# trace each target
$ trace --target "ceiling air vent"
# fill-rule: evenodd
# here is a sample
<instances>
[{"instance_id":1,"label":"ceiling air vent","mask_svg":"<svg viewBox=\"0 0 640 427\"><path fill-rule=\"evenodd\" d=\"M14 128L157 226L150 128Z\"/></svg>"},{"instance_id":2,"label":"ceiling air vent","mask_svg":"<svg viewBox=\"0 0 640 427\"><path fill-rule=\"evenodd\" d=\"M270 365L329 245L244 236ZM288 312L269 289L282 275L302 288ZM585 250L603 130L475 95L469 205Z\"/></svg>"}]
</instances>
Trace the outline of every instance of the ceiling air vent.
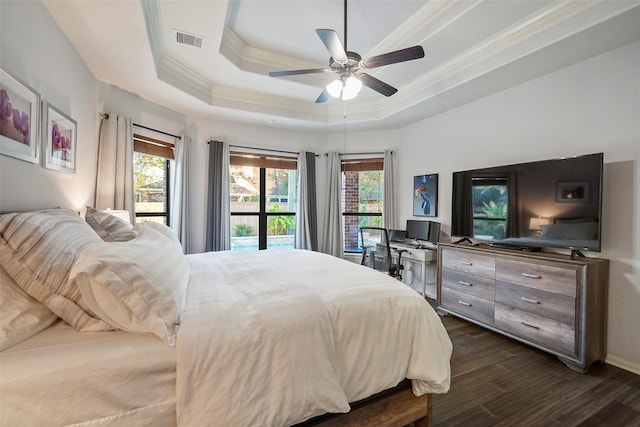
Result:
<instances>
[{"instance_id":1,"label":"ceiling air vent","mask_svg":"<svg viewBox=\"0 0 640 427\"><path fill-rule=\"evenodd\" d=\"M178 42L176 43L184 44L200 48L202 47L203 37L193 34L188 33L178 30L173 30L174 39Z\"/></svg>"}]
</instances>

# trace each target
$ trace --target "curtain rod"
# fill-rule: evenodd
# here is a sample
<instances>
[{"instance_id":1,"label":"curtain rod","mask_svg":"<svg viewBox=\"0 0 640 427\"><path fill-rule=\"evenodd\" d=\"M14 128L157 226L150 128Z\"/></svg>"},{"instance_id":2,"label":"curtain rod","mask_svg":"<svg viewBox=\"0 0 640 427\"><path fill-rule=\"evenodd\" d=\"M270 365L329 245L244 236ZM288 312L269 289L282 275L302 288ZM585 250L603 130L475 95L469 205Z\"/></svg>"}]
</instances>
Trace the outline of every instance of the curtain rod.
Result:
<instances>
[{"instance_id":1,"label":"curtain rod","mask_svg":"<svg viewBox=\"0 0 640 427\"><path fill-rule=\"evenodd\" d=\"M170 133L155 129L135 123L133 123L133 125L141 128L159 133L176 138L177 139L181 139L181 136L178 136ZM109 113L102 112L98 114L101 119L109 119Z\"/></svg>"},{"instance_id":2,"label":"curtain rod","mask_svg":"<svg viewBox=\"0 0 640 427\"><path fill-rule=\"evenodd\" d=\"M383 155L384 153L384 151L380 152L356 152L350 153L352 152L340 153L339 151L338 155L342 156L343 155ZM395 151L391 151L391 154L394 155L396 154ZM329 153L325 153L325 156L328 156Z\"/></svg>"},{"instance_id":3,"label":"curtain rod","mask_svg":"<svg viewBox=\"0 0 640 427\"><path fill-rule=\"evenodd\" d=\"M279 153L291 154L295 155L299 155L299 152L296 152L276 149L272 149L253 147L246 146L240 145L231 144L230 143L229 148L237 148L254 150L261 151ZM209 140L211 141L207 141L207 145L208 144L215 141ZM314 155L317 157L320 155L316 154Z\"/></svg>"},{"instance_id":4,"label":"curtain rod","mask_svg":"<svg viewBox=\"0 0 640 427\"><path fill-rule=\"evenodd\" d=\"M229 147L232 148L239 148L255 150L260 150L265 151L282 153L289 154L294 154L298 156L299 152L295 152L283 150L275 149L260 148L254 147L244 146L240 145L230 144Z\"/></svg>"},{"instance_id":5,"label":"curtain rod","mask_svg":"<svg viewBox=\"0 0 640 427\"><path fill-rule=\"evenodd\" d=\"M181 139L181 137L170 133L155 129L145 126L135 123L132 124L135 126L148 130L156 132L169 136L173 137L177 139Z\"/></svg>"}]
</instances>

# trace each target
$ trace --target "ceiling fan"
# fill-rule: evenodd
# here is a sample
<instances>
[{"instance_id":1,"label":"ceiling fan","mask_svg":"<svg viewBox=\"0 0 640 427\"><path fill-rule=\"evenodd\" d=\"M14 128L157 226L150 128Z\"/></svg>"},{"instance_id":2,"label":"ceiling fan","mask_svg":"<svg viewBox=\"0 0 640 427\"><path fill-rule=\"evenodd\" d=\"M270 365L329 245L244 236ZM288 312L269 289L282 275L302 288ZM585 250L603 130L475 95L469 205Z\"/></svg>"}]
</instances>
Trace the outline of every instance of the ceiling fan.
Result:
<instances>
[{"instance_id":1,"label":"ceiling fan","mask_svg":"<svg viewBox=\"0 0 640 427\"><path fill-rule=\"evenodd\" d=\"M339 74L337 78L325 88L315 102L324 103L332 96L346 100L354 98L362 87L364 85L383 95L388 97L396 93L397 89L382 81L368 74L364 70L401 62L422 58L425 56L423 48L419 45L363 59L358 53L347 50L347 0L344 0L344 47L335 31L330 29L316 29L316 32L331 55L329 61L329 68L322 68L269 72L270 77L279 77L304 74L331 73Z\"/></svg>"}]
</instances>

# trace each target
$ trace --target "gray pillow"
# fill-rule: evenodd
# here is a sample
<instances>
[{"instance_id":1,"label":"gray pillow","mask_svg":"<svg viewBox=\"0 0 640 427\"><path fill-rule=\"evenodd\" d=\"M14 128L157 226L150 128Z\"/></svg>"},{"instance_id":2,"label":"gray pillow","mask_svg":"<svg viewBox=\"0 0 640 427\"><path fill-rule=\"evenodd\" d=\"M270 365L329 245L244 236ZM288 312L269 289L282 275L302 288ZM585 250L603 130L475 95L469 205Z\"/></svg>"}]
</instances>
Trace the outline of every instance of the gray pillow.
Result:
<instances>
[{"instance_id":1,"label":"gray pillow","mask_svg":"<svg viewBox=\"0 0 640 427\"><path fill-rule=\"evenodd\" d=\"M98 235L106 242L123 242L131 240L137 236L137 232L134 230L132 225L122 219L111 214L107 211L99 210L87 206L87 211L85 216L85 220Z\"/></svg>"},{"instance_id":2,"label":"gray pillow","mask_svg":"<svg viewBox=\"0 0 640 427\"><path fill-rule=\"evenodd\" d=\"M544 225L541 226L542 233L541 237L545 239L564 240L592 240L597 239L598 225L596 222L586 222L582 223L568 223Z\"/></svg>"}]
</instances>

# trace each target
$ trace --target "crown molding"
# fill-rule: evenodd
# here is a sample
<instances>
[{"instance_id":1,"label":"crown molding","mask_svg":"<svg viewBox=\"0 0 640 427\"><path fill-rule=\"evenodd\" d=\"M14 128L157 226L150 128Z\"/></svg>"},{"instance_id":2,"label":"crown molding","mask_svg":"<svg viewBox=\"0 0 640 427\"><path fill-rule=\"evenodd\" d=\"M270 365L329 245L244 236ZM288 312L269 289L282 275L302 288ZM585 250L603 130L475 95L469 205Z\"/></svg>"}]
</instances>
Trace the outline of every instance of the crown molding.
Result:
<instances>
[{"instance_id":1,"label":"crown molding","mask_svg":"<svg viewBox=\"0 0 640 427\"><path fill-rule=\"evenodd\" d=\"M140 1L145 22L145 25L150 44L152 54L156 68L161 61L165 56L165 51L163 37L161 13L159 7L158 0Z\"/></svg>"},{"instance_id":2,"label":"crown molding","mask_svg":"<svg viewBox=\"0 0 640 427\"><path fill-rule=\"evenodd\" d=\"M407 85L392 98L374 98L349 105L349 122L378 120L392 116L408 108L507 65L581 31L638 5L638 1L626 2L614 2L603 0L587 1L563 1L555 2L437 67L429 70ZM343 102L322 104L244 89L227 87L208 80L184 64L166 54L159 0L143 0L141 2L157 75L159 79L213 106L243 110L269 115L309 121L314 123L339 124L344 120ZM384 52L415 41L423 43L448 25L481 5L484 1L462 2L451 0L426 3L401 26L373 48L373 52ZM321 68L318 64L248 45L229 27L233 14L229 12L223 32L219 52L240 70L265 75L271 70ZM311 87L320 87L327 83L326 77L319 75L293 76L289 79Z\"/></svg>"},{"instance_id":3,"label":"crown molding","mask_svg":"<svg viewBox=\"0 0 640 427\"><path fill-rule=\"evenodd\" d=\"M262 75L267 75L270 71L281 70L319 68L326 66L296 58L246 44L231 28L225 26L220 47L219 52L239 69L243 71L250 72ZM326 84L326 80L320 75L305 75L304 77L298 76L292 76L287 79L312 87L319 87Z\"/></svg>"},{"instance_id":4,"label":"crown molding","mask_svg":"<svg viewBox=\"0 0 640 427\"><path fill-rule=\"evenodd\" d=\"M422 44L434 33L481 3L481 0L477 0L470 2L461 2L457 0L441 0L435 1L427 2L406 21L394 31L382 40L367 53L364 57L369 57L398 49L398 46L405 46L418 44Z\"/></svg>"}]
</instances>

